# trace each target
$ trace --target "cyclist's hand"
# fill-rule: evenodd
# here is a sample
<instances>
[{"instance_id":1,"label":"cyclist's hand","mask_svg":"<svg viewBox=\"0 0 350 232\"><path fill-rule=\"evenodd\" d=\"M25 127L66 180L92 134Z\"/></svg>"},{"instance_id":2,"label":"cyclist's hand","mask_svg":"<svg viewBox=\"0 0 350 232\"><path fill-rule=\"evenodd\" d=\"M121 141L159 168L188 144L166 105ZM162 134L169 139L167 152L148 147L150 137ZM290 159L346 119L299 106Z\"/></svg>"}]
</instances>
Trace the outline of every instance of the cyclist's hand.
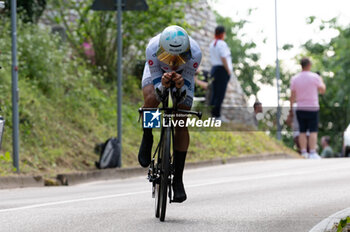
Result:
<instances>
[{"instance_id":1,"label":"cyclist's hand","mask_svg":"<svg viewBox=\"0 0 350 232\"><path fill-rule=\"evenodd\" d=\"M162 77L162 78L161 82L164 87L166 88L170 88L171 84L172 74L170 73L164 73Z\"/></svg>"},{"instance_id":2,"label":"cyclist's hand","mask_svg":"<svg viewBox=\"0 0 350 232\"><path fill-rule=\"evenodd\" d=\"M184 80L181 75L174 72L172 74L173 79L172 77L172 81L175 83L175 87L178 89L180 89L184 84Z\"/></svg>"}]
</instances>

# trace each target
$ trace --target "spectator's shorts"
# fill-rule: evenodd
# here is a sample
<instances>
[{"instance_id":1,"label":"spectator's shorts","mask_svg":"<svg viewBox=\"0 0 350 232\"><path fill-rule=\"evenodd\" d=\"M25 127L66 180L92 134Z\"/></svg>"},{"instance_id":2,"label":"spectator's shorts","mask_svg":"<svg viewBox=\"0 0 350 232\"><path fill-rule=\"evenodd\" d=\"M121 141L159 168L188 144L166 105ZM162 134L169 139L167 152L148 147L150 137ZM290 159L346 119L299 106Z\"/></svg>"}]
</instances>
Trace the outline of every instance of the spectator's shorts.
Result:
<instances>
[{"instance_id":1,"label":"spectator's shorts","mask_svg":"<svg viewBox=\"0 0 350 232\"><path fill-rule=\"evenodd\" d=\"M317 132L318 130L319 115L319 111L305 111L297 110L296 113L297 118L299 125L299 129L300 133L306 133L308 130L311 134L313 132Z\"/></svg>"},{"instance_id":2,"label":"spectator's shorts","mask_svg":"<svg viewBox=\"0 0 350 232\"><path fill-rule=\"evenodd\" d=\"M148 64L146 62L144 69L142 80L141 86L142 84L142 89L147 86L149 85L153 85L153 78L152 78ZM193 103L194 90L187 92L187 94L185 100L180 104L182 104L186 106L191 108ZM194 77L192 81L194 82ZM192 86L192 83L191 84Z\"/></svg>"},{"instance_id":3,"label":"spectator's shorts","mask_svg":"<svg viewBox=\"0 0 350 232\"><path fill-rule=\"evenodd\" d=\"M350 146L346 146L344 152L344 157L350 157Z\"/></svg>"}]
</instances>

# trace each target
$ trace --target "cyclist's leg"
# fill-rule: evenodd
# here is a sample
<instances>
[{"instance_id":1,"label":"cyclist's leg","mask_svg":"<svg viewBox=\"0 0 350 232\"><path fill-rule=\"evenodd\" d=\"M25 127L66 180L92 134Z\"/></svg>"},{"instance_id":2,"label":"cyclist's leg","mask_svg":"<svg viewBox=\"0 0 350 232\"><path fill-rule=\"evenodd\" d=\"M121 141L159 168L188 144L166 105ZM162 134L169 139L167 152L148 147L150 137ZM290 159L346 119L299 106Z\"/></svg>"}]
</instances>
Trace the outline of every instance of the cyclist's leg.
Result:
<instances>
[{"instance_id":1,"label":"cyclist's leg","mask_svg":"<svg viewBox=\"0 0 350 232\"><path fill-rule=\"evenodd\" d=\"M187 127L175 127L174 156L174 171L175 169L173 182L174 198L174 202L178 202L180 203L186 200L187 198L183 183L183 172L188 148L190 139L188 129ZM181 105L177 106L181 109L190 110L192 103L192 97L188 96L183 104L179 104ZM176 120L184 120L186 123L186 117L176 117Z\"/></svg>"},{"instance_id":2,"label":"cyclist's leg","mask_svg":"<svg viewBox=\"0 0 350 232\"><path fill-rule=\"evenodd\" d=\"M144 108L153 108L158 107L159 103L156 98L155 93L155 92L152 80L149 70L148 66L146 63L144 70L142 81L142 88L144 100ZM152 129L150 128L144 128L143 131L143 136L139 151L138 158L139 162L142 167L148 167L151 161L151 156L153 141Z\"/></svg>"}]
</instances>

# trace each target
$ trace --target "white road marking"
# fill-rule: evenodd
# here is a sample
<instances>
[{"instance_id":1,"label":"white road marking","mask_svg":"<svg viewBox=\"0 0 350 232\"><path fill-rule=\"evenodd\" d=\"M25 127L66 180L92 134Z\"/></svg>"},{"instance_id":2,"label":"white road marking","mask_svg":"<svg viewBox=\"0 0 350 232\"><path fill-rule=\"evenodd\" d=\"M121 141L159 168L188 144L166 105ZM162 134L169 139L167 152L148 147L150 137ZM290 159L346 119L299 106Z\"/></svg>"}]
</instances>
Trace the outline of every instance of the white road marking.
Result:
<instances>
[{"instance_id":1,"label":"white road marking","mask_svg":"<svg viewBox=\"0 0 350 232\"><path fill-rule=\"evenodd\" d=\"M250 180L256 180L273 178L280 177L298 175L312 174L313 173L329 171L337 170L338 171L343 169L348 170L348 167L341 168L338 167L334 168L319 168L315 170L306 171L298 172L292 173L294 172L283 173L264 175L257 175L245 177L240 177L226 178L225 180L221 179L203 183L188 185L185 186L188 188L199 187L213 185L226 183L233 182L238 182ZM138 192L115 194L103 196L91 197L76 199L61 201L51 202L39 204L25 206L5 209L0 209L0 213L3 213L35 208L72 203L97 200L113 198L137 195L141 194L150 193L150 191L138 191Z\"/></svg>"},{"instance_id":2,"label":"white road marking","mask_svg":"<svg viewBox=\"0 0 350 232\"><path fill-rule=\"evenodd\" d=\"M8 212L21 210L30 209L48 206L58 205L70 203L74 203L79 202L96 200L114 198L119 197L136 195L141 194L149 193L149 191L140 191L138 192L128 193L116 194L108 195L104 196L92 197L76 199L61 201L45 203L39 204L31 205L20 207L11 208L7 209L2 209L1 208L0 213L4 212Z\"/></svg>"}]
</instances>

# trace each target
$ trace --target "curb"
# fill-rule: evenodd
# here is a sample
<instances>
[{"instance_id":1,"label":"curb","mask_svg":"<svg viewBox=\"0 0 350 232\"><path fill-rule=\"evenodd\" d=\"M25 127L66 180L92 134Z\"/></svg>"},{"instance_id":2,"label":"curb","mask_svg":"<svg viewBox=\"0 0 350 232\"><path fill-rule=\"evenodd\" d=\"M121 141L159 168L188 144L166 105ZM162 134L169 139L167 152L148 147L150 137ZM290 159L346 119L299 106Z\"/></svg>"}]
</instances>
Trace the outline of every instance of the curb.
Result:
<instances>
[{"instance_id":1,"label":"curb","mask_svg":"<svg viewBox=\"0 0 350 232\"><path fill-rule=\"evenodd\" d=\"M61 174L57 175L57 179L60 184L63 185L73 185L87 182L105 180L118 179L122 179L129 178L142 175L145 174L148 169L139 167L131 167L127 168L123 168L117 169L119 168L100 170L90 171L74 173Z\"/></svg>"},{"instance_id":2,"label":"curb","mask_svg":"<svg viewBox=\"0 0 350 232\"><path fill-rule=\"evenodd\" d=\"M327 218L323 220L311 229L309 232L322 232L331 231L331 230L336 222L337 223L342 219L348 217L346 216L350 216L350 208L348 208L337 212L333 214Z\"/></svg>"},{"instance_id":3,"label":"curb","mask_svg":"<svg viewBox=\"0 0 350 232\"><path fill-rule=\"evenodd\" d=\"M134 167L130 167L128 168L114 169L110 169L91 171L75 173L61 174L57 175L57 179L60 185L72 185L94 181L104 180L119 179L123 179L147 174L148 168ZM215 159L206 161L190 162L186 164L186 169L192 169L212 166L216 166L231 163L246 162L251 161L268 160L285 158L295 158L298 156L295 156L283 153L278 153L276 154L247 155L241 156L233 157L226 159Z\"/></svg>"},{"instance_id":4,"label":"curb","mask_svg":"<svg viewBox=\"0 0 350 232\"><path fill-rule=\"evenodd\" d=\"M14 176L0 177L0 189L18 188L29 187L40 187L44 186L44 181L42 177L43 176L24 176L18 175L20 176Z\"/></svg>"},{"instance_id":5,"label":"curb","mask_svg":"<svg viewBox=\"0 0 350 232\"><path fill-rule=\"evenodd\" d=\"M147 174L147 168L135 167L129 167L127 168L119 168L99 170L76 172L74 173L58 174L55 180L46 180L41 176L18 176L0 177L0 189L12 188L27 187L58 186L56 185L74 185L88 182L105 180L130 178ZM192 162L186 163L186 169L193 169L234 163L265 160L282 159L291 159L300 158L299 156L285 153L276 153L274 154L246 155L242 155L237 157L232 157L226 159L222 158L204 161Z\"/></svg>"}]
</instances>

